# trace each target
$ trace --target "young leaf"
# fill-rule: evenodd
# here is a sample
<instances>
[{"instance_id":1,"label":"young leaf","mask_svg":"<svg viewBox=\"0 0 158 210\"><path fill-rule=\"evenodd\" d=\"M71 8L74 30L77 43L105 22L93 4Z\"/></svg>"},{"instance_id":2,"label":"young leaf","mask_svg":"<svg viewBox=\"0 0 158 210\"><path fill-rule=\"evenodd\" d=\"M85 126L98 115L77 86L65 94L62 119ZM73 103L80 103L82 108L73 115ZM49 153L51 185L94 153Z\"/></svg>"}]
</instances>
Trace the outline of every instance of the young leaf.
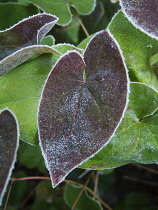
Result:
<instances>
[{"instance_id":1,"label":"young leaf","mask_svg":"<svg viewBox=\"0 0 158 210\"><path fill-rule=\"evenodd\" d=\"M43 155L52 180L52 185L55 186L60 183L71 170L75 168L81 163L92 156L99 151L102 147L106 145L109 140L114 133L122 117L126 107L128 91L128 81L126 69L119 49L115 42L108 31L102 31L95 36L88 45L84 55L84 59L75 51L68 52L58 61L52 70L45 84L41 98L39 109L38 120L40 143Z\"/></svg>"},{"instance_id":2,"label":"young leaf","mask_svg":"<svg viewBox=\"0 0 158 210\"><path fill-rule=\"evenodd\" d=\"M0 31L0 75L2 75L13 68L25 61L32 56L36 54L47 53L58 53L57 51L48 46L44 45L38 45L42 39L54 25L57 21L59 19L54 16L46 14L38 14L24 20L10 28L4 31Z\"/></svg>"},{"instance_id":3,"label":"young leaf","mask_svg":"<svg viewBox=\"0 0 158 210\"><path fill-rule=\"evenodd\" d=\"M101 204L97 201L90 197L85 190L84 190L77 203L76 204L75 209L80 210L85 210L89 209L102 210ZM69 206L70 207L72 207L77 198L80 193L82 189L82 187L76 186L72 184L66 183L65 193L64 195L66 202Z\"/></svg>"},{"instance_id":4,"label":"young leaf","mask_svg":"<svg viewBox=\"0 0 158 210\"><path fill-rule=\"evenodd\" d=\"M123 52L127 66L129 70L129 74L131 82L132 81L136 81L144 83L146 83L150 86L154 87L157 91L158 89L158 88L157 66L155 64L154 66L150 65L150 60L152 56L158 53L158 41L150 37L133 26L124 15L122 12L118 12L109 25L109 29L118 42Z\"/></svg>"},{"instance_id":5,"label":"young leaf","mask_svg":"<svg viewBox=\"0 0 158 210\"><path fill-rule=\"evenodd\" d=\"M154 38L158 39L158 1L156 0L148 1L150 0L120 0L120 4L124 13L127 17L132 23L136 28L138 28L145 33Z\"/></svg>"},{"instance_id":6,"label":"young leaf","mask_svg":"<svg viewBox=\"0 0 158 210\"><path fill-rule=\"evenodd\" d=\"M60 18L59 19L58 24L63 26L68 24L72 19L72 15L70 10L70 6L74 7L79 14L84 14L82 15L90 14L93 10L95 7L96 0L87 0L89 1L82 0L78 1L74 0L67 0L69 1L61 0L46 0L42 1L36 0L27 0L30 2L36 5L46 12L55 15Z\"/></svg>"},{"instance_id":7,"label":"young leaf","mask_svg":"<svg viewBox=\"0 0 158 210\"><path fill-rule=\"evenodd\" d=\"M90 169L99 169L112 168L120 166L128 163L135 162L147 164L155 163L158 164L158 145L157 141L158 137L158 111L156 111L158 108L158 92L149 86L145 84L139 83L130 83L130 91L128 107L124 117L116 133L107 146L105 147L97 154L92 158L79 167Z\"/></svg>"},{"instance_id":8,"label":"young leaf","mask_svg":"<svg viewBox=\"0 0 158 210\"><path fill-rule=\"evenodd\" d=\"M6 109L6 110L1 111L0 116L0 204L1 206L2 199L4 194L11 175L14 164L16 160L16 155L19 143L18 124L14 115L13 114L13 113Z\"/></svg>"}]
</instances>

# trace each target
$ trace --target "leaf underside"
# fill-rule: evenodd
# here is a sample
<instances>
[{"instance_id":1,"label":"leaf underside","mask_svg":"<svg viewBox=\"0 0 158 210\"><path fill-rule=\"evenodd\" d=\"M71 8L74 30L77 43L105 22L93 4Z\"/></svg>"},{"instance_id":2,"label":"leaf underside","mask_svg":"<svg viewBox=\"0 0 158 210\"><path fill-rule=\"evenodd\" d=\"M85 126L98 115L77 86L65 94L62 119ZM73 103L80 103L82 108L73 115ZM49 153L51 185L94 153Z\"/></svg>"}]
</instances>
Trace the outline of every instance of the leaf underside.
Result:
<instances>
[{"instance_id":1,"label":"leaf underside","mask_svg":"<svg viewBox=\"0 0 158 210\"><path fill-rule=\"evenodd\" d=\"M158 1L156 0L149 1L147 0L120 0L120 3L123 9L123 11L129 20L138 28L152 37L158 39Z\"/></svg>"},{"instance_id":2,"label":"leaf underside","mask_svg":"<svg viewBox=\"0 0 158 210\"><path fill-rule=\"evenodd\" d=\"M17 149L19 140L18 137L18 126L14 116L13 115L9 110L3 110L0 114L0 204L1 206L2 199L6 189L12 170L14 166Z\"/></svg>"},{"instance_id":3,"label":"leaf underside","mask_svg":"<svg viewBox=\"0 0 158 210\"><path fill-rule=\"evenodd\" d=\"M20 64L32 56L37 54L46 53L58 53L50 47L48 46L39 45L40 42L43 38L54 25L57 21L58 19L54 16L47 14L42 14L38 14L23 20L9 29L2 31L0 31L0 75L2 75L13 68Z\"/></svg>"},{"instance_id":4,"label":"leaf underside","mask_svg":"<svg viewBox=\"0 0 158 210\"><path fill-rule=\"evenodd\" d=\"M127 102L128 88L128 81L125 67L117 45L112 38L108 31L103 31L99 33L92 39L87 48L84 55L84 60L77 52L72 51L64 55L56 64L50 74L44 87L40 102L38 120L40 143L44 158L52 180L52 185L55 186L60 183L71 170L75 168L81 163L95 154L107 143L115 131L122 117Z\"/></svg>"}]
</instances>

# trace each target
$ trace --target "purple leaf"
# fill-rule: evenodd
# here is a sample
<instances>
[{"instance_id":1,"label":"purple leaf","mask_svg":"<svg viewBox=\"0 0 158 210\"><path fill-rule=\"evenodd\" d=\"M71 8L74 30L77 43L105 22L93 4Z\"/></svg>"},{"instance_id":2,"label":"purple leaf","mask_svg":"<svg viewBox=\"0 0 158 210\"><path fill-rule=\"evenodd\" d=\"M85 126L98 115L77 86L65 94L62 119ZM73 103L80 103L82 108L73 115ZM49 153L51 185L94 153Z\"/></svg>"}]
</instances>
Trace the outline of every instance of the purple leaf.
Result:
<instances>
[{"instance_id":1,"label":"purple leaf","mask_svg":"<svg viewBox=\"0 0 158 210\"><path fill-rule=\"evenodd\" d=\"M120 3L123 11L129 20L130 21L132 22L134 26L147 34L152 37L158 39L158 1L156 0L120 0Z\"/></svg>"},{"instance_id":2,"label":"purple leaf","mask_svg":"<svg viewBox=\"0 0 158 210\"><path fill-rule=\"evenodd\" d=\"M38 14L31 17L27 18L10 28L6 30L2 31L0 31L0 75L4 74L5 73L20 64L25 61L32 56L36 54L47 53L56 53L60 54L57 51L50 47L45 45L39 45L43 37L47 34L57 21L58 19L57 17L47 14Z\"/></svg>"},{"instance_id":3,"label":"purple leaf","mask_svg":"<svg viewBox=\"0 0 158 210\"><path fill-rule=\"evenodd\" d=\"M16 154L18 147L19 143L19 139L18 126L17 122L13 114L8 110L3 110L0 114L0 204L1 206L2 199L4 194L12 172L16 158Z\"/></svg>"},{"instance_id":4,"label":"purple leaf","mask_svg":"<svg viewBox=\"0 0 158 210\"><path fill-rule=\"evenodd\" d=\"M84 161L96 154L109 140L112 137L118 126L126 108L128 92L128 81L127 72L119 49L116 43L113 39L108 31L102 31L93 38L86 49L83 60L82 56L75 51L71 51L64 55L56 64L49 75L43 90L40 103L38 120L40 143L43 155L52 180L53 187L60 183L71 170L75 168Z\"/></svg>"}]
</instances>

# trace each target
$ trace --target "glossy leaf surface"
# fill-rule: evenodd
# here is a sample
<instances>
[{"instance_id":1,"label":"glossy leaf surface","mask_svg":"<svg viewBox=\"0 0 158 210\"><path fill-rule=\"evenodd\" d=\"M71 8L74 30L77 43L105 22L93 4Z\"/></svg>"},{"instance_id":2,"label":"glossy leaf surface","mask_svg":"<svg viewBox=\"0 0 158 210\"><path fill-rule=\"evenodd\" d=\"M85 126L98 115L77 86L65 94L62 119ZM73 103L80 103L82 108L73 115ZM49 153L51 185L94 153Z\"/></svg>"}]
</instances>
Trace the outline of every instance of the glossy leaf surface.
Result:
<instances>
[{"instance_id":1,"label":"glossy leaf surface","mask_svg":"<svg viewBox=\"0 0 158 210\"><path fill-rule=\"evenodd\" d=\"M95 154L107 143L115 131L121 119L125 109L127 101L128 89L128 84L127 73L119 50L117 45L111 36L108 31L102 31L93 38L89 44L84 54L84 60L77 52L73 51L66 54L58 61L49 75L43 90L40 103L38 119L40 142L44 158L52 179L52 185L55 186L61 182L70 171L78 166L79 164Z\"/></svg>"},{"instance_id":2,"label":"glossy leaf surface","mask_svg":"<svg viewBox=\"0 0 158 210\"><path fill-rule=\"evenodd\" d=\"M79 14L85 14L83 15L89 14L92 12L95 6L96 0L89 0L87 1L83 0L77 1L79 0L67 0L69 1L61 0L46 0L42 1L38 0L27 0L30 2L36 5L46 12L55 15L60 18L59 19L58 24L63 25L67 25L72 19L72 15L70 10L70 6L74 7Z\"/></svg>"},{"instance_id":3,"label":"glossy leaf surface","mask_svg":"<svg viewBox=\"0 0 158 210\"><path fill-rule=\"evenodd\" d=\"M0 31L0 75L2 75L13 68L25 61L32 56L37 54L46 53L59 53L51 48L52 47L46 46L38 45L42 39L54 25L57 21L58 19L54 16L46 14L39 14L34 16L33 16L24 20L10 28L4 31Z\"/></svg>"},{"instance_id":4,"label":"glossy leaf surface","mask_svg":"<svg viewBox=\"0 0 158 210\"><path fill-rule=\"evenodd\" d=\"M130 83L130 91L128 107L124 117L117 131L114 136L111 140L110 143L92 158L79 167L91 169L99 169L112 168L120 166L129 163L134 162L150 164L153 163L158 163L158 158L157 160L158 152L158 145L157 140L158 136L157 132L158 128L158 111L156 111L158 108L158 92L153 89L146 84L138 83Z\"/></svg>"},{"instance_id":5,"label":"glossy leaf surface","mask_svg":"<svg viewBox=\"0 0 158 210\"><path fill-rule=\"evenodd\" d=\"M18 127L17 122L13 114L8 110L2 110L0 114L0 204L1 206L2 199L4 194L12 172L13 167L14 169L14 165L16 158L16 153L18 148L19 140Z\"/></svg>"},{"instance_id":6,"label":"glossy leaf surface","mask_svg":"<svg viewBox=\"0 0 158 210\"><path fill-rule=\"evenodd\" d=\"M133 24L134 25L141 30L146 33L150 36L154 38L158 39L158 1L156 0L149 0L151 1L145 0L120 0L120 3L122 7L123 11L127 17Z\"/></svg>"},{"instance_id":7,"label":"glossy leaf surface","mask_svg":"<svg viewBox=\"0 0 158 210\"><path fill-rule=\"evenodd\" d=\"M157 64L153 65L150 64L151 57L158 53L158 41L150 37L133 26L124 15L122 12L119 12L113 19L109 25L110 32L111 32L118 42L125 58L126 63L129 70L129 74L131 82L132 81L136 81L146 83L150 86L154 87L157 91L158 89L158 77Z\"/></svg>"}]
</instances>

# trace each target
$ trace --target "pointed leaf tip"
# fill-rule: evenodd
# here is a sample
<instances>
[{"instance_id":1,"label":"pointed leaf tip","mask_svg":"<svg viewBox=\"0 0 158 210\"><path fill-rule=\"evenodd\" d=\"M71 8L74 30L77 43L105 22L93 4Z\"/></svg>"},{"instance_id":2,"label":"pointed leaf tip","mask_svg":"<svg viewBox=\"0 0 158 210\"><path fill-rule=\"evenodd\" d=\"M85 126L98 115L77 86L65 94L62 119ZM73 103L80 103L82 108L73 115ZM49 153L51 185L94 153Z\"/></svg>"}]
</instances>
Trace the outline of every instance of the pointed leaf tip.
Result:
<instances>
[{"instance_id":1,"label":"pointed leaf tip","mask_svg":"<svg viewBox=\"0 0 158 210\"><path fill-rule=\"evenodd\" d=\"M19 142L18 125L16 120L13 114L8 110L3 110L0 114L0 204L1 206L2 199L4 194L12 172L16 158L16 153L18 148Z\"/></svg>"},{"instance_id":2,"label":"pointed leaf tip","mask_svg":"<svg viewBox=\"0 0 158 210\"><path fill-rule=\"evenodd\" d=\"M110 139L113 135L121 120L127 105L128 87L128 81L127 72L119 49L116 43L111 36L108 31L103 31L99 33L92 39L87 48L84 55L84 60L77 52L72 51L64 55L56 64L49 75L49 76L43 89L39 107L38 120L40 143L43 155L52 180L53 187L54 186L58 185L65 177L68 173L84 161L96 154Z\"/></svg>"},{"instance_id":3,"label":"pointed leaf tip","mask_svg":"<svg viewBox=\"0 0 158 210\"><path fill-rule=\"evenodd\" d=\"M158 39L158 1L156 0L148 1L150 0L120 0L121 8L122 6L123 11L129 20L130 21L131 21L136 28L138 28L145 33L154 38Z\"/></svg>"}]
</instances>

